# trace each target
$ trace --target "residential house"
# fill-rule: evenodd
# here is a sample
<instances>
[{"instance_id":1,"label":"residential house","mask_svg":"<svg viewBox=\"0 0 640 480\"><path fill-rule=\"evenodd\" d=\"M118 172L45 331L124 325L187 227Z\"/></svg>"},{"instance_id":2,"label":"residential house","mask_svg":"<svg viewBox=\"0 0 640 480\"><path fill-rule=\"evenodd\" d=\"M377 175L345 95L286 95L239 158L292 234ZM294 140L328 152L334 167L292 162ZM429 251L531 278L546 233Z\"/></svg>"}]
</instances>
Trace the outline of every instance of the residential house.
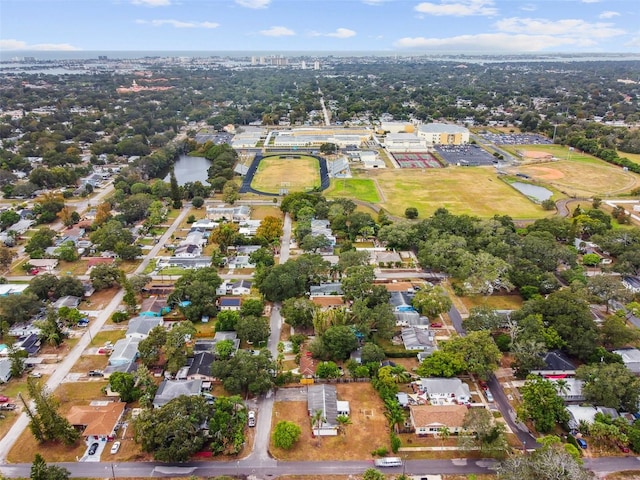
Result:
<instances>
[{"instance_id":1,"label":"residential house","mask_svg":"<svg viewBox=\"0 0 640 480\"><path fill-rule=\"evenodd\" d=\"M40 335L41 331L39 327L35 326L33 322L24 323L16 324L10 327L8 334L13 337L20 337L18 338L26 337L32 334Z\"/></svg>"},{"instance_id":2,"label":"residential house","mask_svg":"<svg viewBox=\"0 0 640 480\"><path fill-rule=\"evenodd\" d=\"M612 354L613 353L620 355L625 366L632 372L637 375L640 375L640 350L636 348L625 348L623 349L613 350Z\"/></svg>"},{"instance_id":3,"label":"residential house","mask_svg":"<svg viewBox=\"0 0 640 480\"><path fill-rule=\"evenodd\" d=\"M250 255L237 255L229 260L228 265L229 269L251 269L255 268L255 264L250 263Z\"/></svg>"},{"instance_id":4,"label":"residential house","mask_svg":"<svg viewBox=\"0 0 640 480\"><path fill-rule=\"evenodd\" d=\"M547 378L563 378L575 376L575 366L568 357L568 356L561 351L557 350L553 350L546 353L543 358L545 365L544 367L536 370L532 370L531 373Z\"/></svg>"},{"instance_id":5,"label":"residential house","mask_svg":"<svg viewBox=\"0 0 640 480\"><path fill-rule=\"evenodd\" d=\"M186 269L194 269L205 268L211 266L211 256L183 257L171 256L173 257L159 257L157 263L156 268L161 269L169 267L176 267Z\"/></svg>"},{"instance_id":6,"label":"residential house","mask_svg":"<svg viewBox=\"0 0 640 480\"><path fill-rule=\"evenodd\" d=\"M147 338L151 330L157 326L161 326L164 322L161 317L139 316L129 320L126 336L128 338L137 338L141 340Z\"/></svg>"},{"instance_id":7,"label":"residential house","mask_svg":"<svg viewBox=\"0 0 640 480\"><path fill-rule=\"evenodd\" d=\"M388 267L389 266L395 266L402 263L402 259L399 253L392 251L375 251L373 254L373 263L376 265Z\"/></svg>"},{"instance_id":8,"label":"residential house","mask_svg":"<svg viewBox=\"0 0 640 480\"><path fill-rule=\"evenodd\" d=\"M585 397L582 391L584 383L583 381L575 378L567 378L565 379L551 380L556 385L558 392L558 396L566 402L581 402L585 400Z\"/></svg>"},{"instance_id":9,"label":"residential house","mask_svg":"<svg viewBox=\"0 0 640 480\"><path fill-rule=\"evenodd\" d=\"M138 346L141 338L131 337L126 337L117 341L114 345L113 350L109 358L109 365L115 366L124 365L135 362L138 356Z\"/></svg>"},{"instance_id":10,"label":"residential house","mask_svg":"<svg viewBox=\"0 0 640 480\"><path fill-rule=\"evenodd\" d=\"M17 344L18 348L25 351L29 356L36 355L40 349L41 345L41 341L38 334L33 333L21 339Z\"/></svg>"},{"instance_id":11,"label":"residential house","mask_svg":"<svg viewBox=\"0 0 640 480\"><path fill-rule=\"evenodd\" d=\"M409 405L410 416L410 423L415 432L419 436L430 435L437 436L442 429L446 427L450 434L457 434L463 431L463 421L468 410L466 406L462 405Z\"/></svg>"},{"instance_id":12,"label":"residential house","mask_svg":"<svg viewBox=\"0 0 640 480\"><path fill-rule=\"evenodd\" d=\"M322 412L322 416L321 421L317 424L312 425L312 431L314 435L323 436L333 436L338 434L338 426L337 417L340 415L349 415L350 411L348 402L337 400L337 394L335 385L321 384L308 386L308 413L312 419L317 411Z\"/></svg>"},{"instance_id":13,"label":"residential house","mask_svg":"<svg viewBox=\"0 0 640 480\"><path fill-rule=\"evenodd\" d=\"M11 360L8 358L0 358L0 383L6 383L10 380L11 376Z\"/></svg>"},{"instance_id":14,"label":"residential house","mask_svg":"<svg viewBox=\"0 0 640 480\"><path fill-rule=\"evenodd\" d=\"M233 207L218 206L214 207L207 207L206 211L208 220L218 221L225 220L237 223L250 219L251 209L247 206L239 206Z\"/></svg>"},{"instance_id":15,"label":"residential house","mask_svg":"<svg viewBox=\"0 0 640 480\"><path fill-rule=\"evenodd\" d=\"M444 378L434 377L432 378L421 378L419 382L419 389L422 393L426 394L430 402L434 405L441 405L453 403L461 404L470 402L471 398L470 390L468 385L458 378Z\"/></svg>"},{"instance_id":16,"label":"residential house","mask_svg":"<svg viewBox=\"0 0 640 480\"><path fill-rule=\"evenodd\" d=\"M65 307L73 309L78 307L82 299L80 297L72 296L68 295L60 298L54 302L53 307L59 309Z\"/></svg>"},{"instance_id":17,"label":"residential house","mask_svg":"<svg viewBox=\"0 0 640 480\"><path fill-rule=\"evenodd\" d=\"M231 340L234 345L234 354L239 348L240 344L240 340L237 336L237 333L234 331L216 331L213 341L211 349L212 352L215 353L215 345L219 342L225 340Z\"/></svg>"},{"instance_id":18,"label":"residential house","mask_svg":"<svg viewBox=\"0 0 640 480\"><path fill-rule=\"evenodd\" d=\"M231 294L235 296L248 295L251 293L252 282L245 280L240 280L235 282L230 285L231 289Z\"/></svg>"},{"instance_id":19,"label":"residential house","mask_svg":"<svg viewBox=\"0 0 640 480\"><path fill-rule=\"evenodd\" d=\"M310 299L314 304L324 311L337 308L341 308L345 306L344 297L340 295L324 295L320 296L311 296Z\"/></svg>"},{"instance_id":20,"label":"residential house","mask_svg":"<svg viewBox=\"0 0 640 480\"><path fill-rule=\"evenodd\" d=\"M622 280L622 284L630 291L635 294L640 292L640 277L636 276L624 276Z\"/></svg>"},{"instance_id":21,"label":"residential house","mask_svg":"<svg viewBox=\"0 0 640 480\"><path fill-rule=\"evenodd\" d=\"M231 248L229 249L231 250L235 250L236 255L248 256L252 253L260 249L262 247L259 245L239 245L241 246L236 246L235 249Z\"/></svg>"},{"instance_id":22,"label":"residential house","mask_svg":"<svg viewBox=\"0 0 640 480\"><path fill-rule=\"evenodd\" d=\"M401 333L401 337L406 350L413 350L423 352L428 355L437 349L435 341L435 332L427 328L421 328L410 326L402 329Z\"/></svg>"},{"instance_id":23,"label":"residential house","mask_svg":"<svg viewBox=\"0 0 640 480\"><path fill-rule=\"evenodd\" d=\"M54 271L57 267L59 262L58 259L30 259L29 264L33 267L41 271L44 271L50 273Z\"/></svg>"},{"instance_id":24,"label":"residential house","mask_svg":"<svg viewBox=\"0 0 640 480\"><path fill-rule=\"evenodd\" d=\"M311 224L311 235L316 236L322 236L326 238L329 242L329 248L323 249L330 253L333 252L333 248L336 244L337 240L331 229L329 220L319 219L312 219Z\"/></svg>"},{"instance_id":25,"label":"residential house","mask_svg":"<svg viewBox=\"0 0 640 480\"><path fill-rule=\"evenodd\" d=\"M148 316L161 317L169 313L171 309L167 304L166 298L161 298L157 296L151 296L148 298L143 300L141 308L140 316Z\"/></svg>"},{"instance_id":26,"label":"residential house","mask_svg":"<svg viewBox=\"0 0 640 480\"><path fill-rule=\"evenodd\" d=\"M126 406L126 402L108 402L101 401L82 406L72 406L66 418L81 434L86 439L90 438L97 440L106 441L115 437L117 429L123 417Z\"/></svg>"},{"instance_id":27,"label":"residential house","mask_svg":"<svg viewBox=\"0 0 640 480\"><path fill-rule=\"evenodd\" d=\"M193 244L186 244L184 243L175 248L174 252L174 256L180 258L196 258L201 256L202 250L200 246Z\"/></svg>"},{"instance_id":28,"label":"residential house","mask_svg":"<svg viewBox=\"0 0 640 480\"><path fill-rule=\"evenodd\" d=\"M261 224L261 220L245 220L240 222L239 223L239 228L238 232L240 235L251 236L251 237L256 235L259 228Z\"/></svg>"},{"instance_id":29,"label":"residential house","mask_svg":"<svg viewBox=\"0 0 640 480\"><path fill-rule=\"evenodd\" d=\"M570 418L567 425L572 429L578 429L581 422L592 423L594 422L596 413L601 413L605 415L608 415L612 418L616 418L620 415L614 409L610 408L594 406L567 405L566 410L568 411Z\"/></svg>"},{"instance_id":30,"label":"residential house","mask_svg":"<svg viewBox=\"0 0 640 480\"><path fill-rule=\"evenodd\" d=\"M211 368L215 358L213 353L207 352L197 352L192 358L186 374L186 380L201 380L211 382L215 379L211 374Z\"/></svg>"},{"instance_id":31,"label":"residential house","mask_svg":"<svg viewBox=\"0 0 640 480\"><path fill-rule=\"evenodd\" d=\"M239 297L221 297L218 301L219 307L221 311L240 311L241 307L242 299Z\"/></svg>"},{"instance_id":32,"label":"residential house","mask_svg":"<svg viewBox=\"0 0 640 480\"><path fill-rule=\"evenodd\" d=\"M0 296L4 296L15 295L23 293L29 286L29 284L14 284L8 283L6 284L0 284Z\"/></svg>"},{"instance_id":33,"label":"residential house","mask_svg":"<svg viewBox=\"0 0 640 480\"><path fill-rule=\"evenodd\" d=\"M311 285L309 288L311 297L328 296L343 295L342 284L339 282L331 282L327 283L322 283L318 285Z\"/></svg>"},{"instance_id":34,"label":"residential house","mask_svg":"<svg viewBox=\"0 0 640 480\"><path fill-rule=\"evenodd\" d=\"M202 392L203 380L198 379L190 380L176 380L164 379L159 386L153 401L154 408L159 408L176 398L183 395L192 396L201 395Z\"/></svg>"}]
</instances>

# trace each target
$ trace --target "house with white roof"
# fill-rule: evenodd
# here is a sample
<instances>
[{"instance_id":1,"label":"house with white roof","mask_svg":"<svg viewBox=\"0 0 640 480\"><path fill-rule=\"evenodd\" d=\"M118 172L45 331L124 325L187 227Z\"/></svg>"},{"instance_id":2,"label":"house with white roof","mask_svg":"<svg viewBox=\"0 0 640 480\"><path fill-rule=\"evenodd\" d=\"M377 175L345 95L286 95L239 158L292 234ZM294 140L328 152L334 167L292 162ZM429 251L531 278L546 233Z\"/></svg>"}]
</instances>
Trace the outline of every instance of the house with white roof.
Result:
<instances>
[{"instance_id":1,"label":"house with white roof","mask_svg":"<svg viewBox=\"0 0 640 480\"><path fill-rule=\"evenodd\" d=\"M151 330L157 326L161 326L164 322L162 317L139 316L129 320L128 327L126 334L126 337L131 338L137 338L141 340L147 338Z\"/></svg>"},{"instance_id":2,"label":"house with white roof","mask_svg":"<svg viewBox=\"0 0 640 480\"><path fill-rule=\"evenodd\" d=\"M141 338L131 337L126 337L117 341L114 345L113 351L109 357L109 365L115 366L124 365L135 362L138 356L138 346Z\"/></svg>"},{"instance_id":3,"label":"house with white roof","mask_svg":"<svg viewBox=\"0 0 640 480\"><path fill-rule=\"evenodd\" d=\"M623 349L619 349L612 352L621 356L624 364L630 371L637 375L640 375L640 350L636 348L627 348Z\"/></svg>"},{"instance_id":4,"label":"house with white roof","mask_svg":"<svg viewBox=\"0 0 640 480\"><path fill-rule=\"evenodd\" d=\"M455 403L468 403L471 398L470 390L468 385L458 378L443 378L435 377L433 378L421 378L418 385L421 392L425 393L432 404L437 405L441 405Z\"/></svg>"}]
</instances>

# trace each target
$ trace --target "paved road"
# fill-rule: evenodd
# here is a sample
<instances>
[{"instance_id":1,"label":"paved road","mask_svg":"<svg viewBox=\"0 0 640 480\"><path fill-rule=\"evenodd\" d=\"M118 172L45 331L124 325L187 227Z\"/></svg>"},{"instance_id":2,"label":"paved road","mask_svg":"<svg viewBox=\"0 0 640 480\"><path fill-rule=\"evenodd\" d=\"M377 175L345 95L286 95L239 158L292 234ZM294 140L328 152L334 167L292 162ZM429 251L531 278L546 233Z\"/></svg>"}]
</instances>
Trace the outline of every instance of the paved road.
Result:
<instances>
[{"instance_id":1,"label":"paved road","mask_svg":"<svg viewBox=\"0 0 640 480\"><path fill-rule=\"evenodd\" d=\"M76 345L60 363L47 381L46 385L50 391L55 391L88 346L103 327L106 322L119 307L125 292L120 290L94 320ZM5 463L8 454L17 439L28 426L29 422L28 416L23 412L17 419L5 436L0 441L0 463ZM156 256L159 249L180 224L188 212L189 208L184 208L163 236L161 240L152 250L148 252L140 266L133 273L141 273L152 258Z\"/></svg>"},{"instance_id":2,"label":"paved road","mask_svg":"<svg viewBox=\"0 0 640 480\"><path fill-rule=\"evenodd\" d=\"M359 461L337 462L330 461L316 462L281 462L271 461L271 465L261 466L257 462L246 459L232 462L192 462L177 464L168 464L153 462L135 462L119 463L99 462L63 463L57 464L68 469L73 477L96 478L149 477L177 477L194 475L200 477L211 477L221 475L255 475L261 478L274 478L280 475L306 474L311 475L360 474L373 466L372 461ZM477 460L460 458L449 460L410 460L406 462L405 473L409 475L444 474L491 474L496 462L490 459ZM620 471L640 470L640 460L636 457L605 457L594 459L585 459L585 465L594 472L602 474ZM13 478L17 477L28 478L31 464L0 465L0 471L3 475ZM386 474L399 474L403 471L402 467L384 469Z\"/></svg>"}]
</instances>

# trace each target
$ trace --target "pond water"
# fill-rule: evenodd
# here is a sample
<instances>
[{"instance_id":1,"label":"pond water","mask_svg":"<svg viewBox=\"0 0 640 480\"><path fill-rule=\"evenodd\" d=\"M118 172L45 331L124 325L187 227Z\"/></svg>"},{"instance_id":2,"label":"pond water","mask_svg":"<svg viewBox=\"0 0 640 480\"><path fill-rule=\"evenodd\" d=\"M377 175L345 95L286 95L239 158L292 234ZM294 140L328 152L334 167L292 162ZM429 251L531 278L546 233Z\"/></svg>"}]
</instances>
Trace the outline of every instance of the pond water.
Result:
<instances>
[{"instance_id":1,"label":"pond water","mask_svg":"<svg viewBox=\"0 0 640 480\"><path fill-rule=\"evenodd\" d=\"M540 202L544 201L552 197L553 192L543 187L521 182L514 182L510 185L525 195L533 198Z\"/></svg>"},{"instance_id":2,"label":"pond water","mask_svg":"<svg viewBox=\"0 0 640 480\"><path fill-rule=\"evenodd\" d=\"M199 181L205 185L209 185L206 181L208 177L208 169L212 163L209 160L203 157L199 157L184 155L180 155L174 166L174 170L177 181L179 185L183 185L187 183ZM170 182L170 176L168 173L163 181Z\"/></svg>"}]
</instances>

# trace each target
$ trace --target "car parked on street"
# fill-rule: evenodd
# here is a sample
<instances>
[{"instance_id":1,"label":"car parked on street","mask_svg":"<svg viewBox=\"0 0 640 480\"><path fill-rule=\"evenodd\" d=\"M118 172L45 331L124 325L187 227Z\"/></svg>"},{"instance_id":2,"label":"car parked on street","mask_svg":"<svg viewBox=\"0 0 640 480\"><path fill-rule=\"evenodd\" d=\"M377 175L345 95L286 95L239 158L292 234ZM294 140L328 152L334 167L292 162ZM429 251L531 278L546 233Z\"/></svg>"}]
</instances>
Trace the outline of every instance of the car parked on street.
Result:
<instances>
[{"instance_id":1,"label":"car parked on street","mask_svg":"<svg viewBox=\"0 0 640 480\"><path fill-rule=\"evenodd\" d=\"M88 376L91 377L103 377L104 375L104 373L100 370L91 370L88 372Z\"/></svg>"},{"instance_id":2,"label":"car parked on street","mask_svg":"<svg viewBox=\"0 0 640 480\"><path fill-rule=\"evenodd\" d=\"M16 409L17 407L17 405L12 403L3 403L5 404L0 404L0 411L12 411Z\"/></svg>"}]
</instances>

